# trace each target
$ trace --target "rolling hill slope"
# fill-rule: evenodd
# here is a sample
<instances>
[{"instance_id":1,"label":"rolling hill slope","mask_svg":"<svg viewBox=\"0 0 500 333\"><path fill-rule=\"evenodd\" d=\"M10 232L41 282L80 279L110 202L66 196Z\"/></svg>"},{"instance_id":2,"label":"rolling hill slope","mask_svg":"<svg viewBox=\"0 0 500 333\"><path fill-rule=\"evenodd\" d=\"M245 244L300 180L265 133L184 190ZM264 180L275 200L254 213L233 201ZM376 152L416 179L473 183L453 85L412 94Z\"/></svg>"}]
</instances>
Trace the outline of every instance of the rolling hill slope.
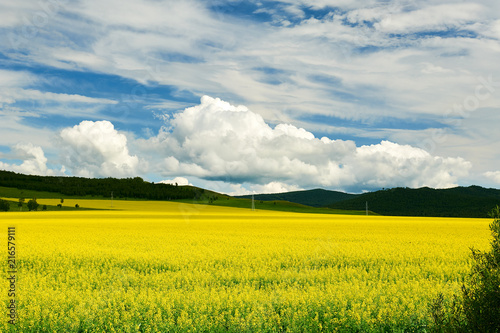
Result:
<instances>
[{"instance_id":1,"label":"rolling hill slope","mask_svg":"<svg viewBox=\"0 0 500 333\"><path fill-rule=\"evenodd\" d=\"M471 217L488 217L488 213L497 205L500 205L500 190L483 188L478 186L471 186L446 189L433 189L426 187L417 189L403 188L396 188L361 194L353 194L319 189L272 194L258 194L254 196L256 209L310 212L325 213L363 213L367 201L369 210L377 214L397 216ZM179 200L185 202L238 207L251 207L250 196L231 197L227 195L191 186L180 186L150 183L138 177L125 179L106 178L102 179L93 179L74 177L31 176L0 170L0 197L17 198L23 197L52 198L109 198L112 191L115 199L164 200Z\"/></svg>"},{"instance_id":2,"label":"rolling hill slope","mask_svg":"<svg viewBox=\"0 0 500 333\"><path fill-rule=\"evenodd\" d=\"M283 193L269 194L260 194L254 195L254 199L260 201L286 201L314 207L323 207L338 202L354 198L359 195L321 189L314 189L312 190L296 191ZM248 199L252 197L251 195L237 196L239 198L246 198Z\"/></svg>"},{"instance_id":3,"label":"rolling hill slope","mask_svg":"<svg viewBox=\"0 0 500 333\"><path fill-rule=\"evenodd\" d=\"M0 198L8 198L15 199L12 206L15 211L18 198L31 198L86 199L109 199L112 191L114 199L133 200L140 200L175 201L193 204L202 204L220 206L246 208L252 208L251 199L234 198L227 195L192 186L180 186L150 183L138 177L123 179L110 178L100 179L69 177L33 176L0 170ZM261 202L257 201L254 205L256 209L292 212L332 214L363 214L365 211L346 211L330 209L325 207L313 207L287 201L277 200Z\"/></svg>"},{"instance_id":4,"label":"rolling hill slope","mask_svg":"<svg viewBox=\"0 0 500 333\"><path fill-rule=\"evenodd\" d=\"M41 176L25 175L7 171L0 170L0 187L24 190L28 193L31 191L43 192L44 197L58 195L55 197L109 197L112 192L115 198L125 198L159 200L169 200L192 199L202 198L207 196L220 194L214 192L191 186L179 186L167 184L157 184L148 182L139 177L122 179L112 178L93 178L71 177Z\"/></svg>"},{"instance_id":5,"label":"rolling hill slope","mask_svg":"<svg viewBox=\"0 0 500 333\"><path fill-rule=\"evenodd\" d=\"M447 189L433 189L426 187L417 189L401 188L396 188L367 193L358 196L354 198L328 205L328 207L336 209L364 209L367 201L369 209L379 214L397 216L423 216L446 217L488 217L488 213L497 205L500 205L500 190L494 189L488 189L477 186L471 186L469 187L459 187Z\"/></svg>"}]
</instances>

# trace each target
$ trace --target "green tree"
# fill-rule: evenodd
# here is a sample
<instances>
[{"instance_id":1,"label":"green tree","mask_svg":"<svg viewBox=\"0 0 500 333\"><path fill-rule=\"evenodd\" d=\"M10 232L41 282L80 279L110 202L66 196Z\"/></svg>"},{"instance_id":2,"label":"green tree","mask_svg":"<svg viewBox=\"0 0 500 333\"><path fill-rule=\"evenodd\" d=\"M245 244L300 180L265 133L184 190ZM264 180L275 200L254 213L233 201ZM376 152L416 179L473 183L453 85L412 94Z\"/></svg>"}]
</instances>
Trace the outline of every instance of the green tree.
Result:
<instances>
[{"instance_id":1,"label":"green tree","mask_svg":"<svg viewBox=\"0 0 500 333\"><path fill-rule=\"evenodd\" d=\"M0 211L5 211L5 212L10 210L10 203L8 201L1 199L0 200Z\"/></svg>"},{"instance_id":2,"label":"green tree","mask_svg":"<svg viewBox=\"0 0 500 333\"><path fill-rule=\"evenodd\" d=\"M469 285L462 288L464 313L467 323L468 330L475 332L500 332L500 207L498 206L489 214L495 220L489 225L493 238L490 244L492 249L488 252L483 252L478 250L472 249L472 257L474 261L469 280Z\"/></svg>"},{"instance_id":3,"label":"green tree","mask_svg":"<svg viewBox=\"0 0 500 333\"><path fill-rule=\"evenodd\" d=\"M23 205L25 201L25 198L21 198L19 199L18 208L19 206L21 211L23 206Z\"/></svg>"},{"instance_id":4,"label":"green tree","mask_svg":"<svg viewBox=\"0 0 500 333\"><path fill-rule=\"evenodd\" d=\"M36 211L38 209L39 205L36 200L36 198L32 198L34 199L29 200L27 204L29 211Z\"/></svg>"},{"instance_id":5,"label":"green tree","mask_svg":"<svg viewBox=\"0 0 500 333\"><path fill-rule=\"evenodd\" d=\"M451 304L447 304L442 294L439 294L430 306L431 314L434 321L434 331L439 332L500 332L500 207L496 206L490 214L494 221L489 225L493 238L490 243L491 247L490 251L484 252L472 248L471 256L474 262L470 273L462 287L461 295L455 296Z\"/></svg>"}]
</instances>

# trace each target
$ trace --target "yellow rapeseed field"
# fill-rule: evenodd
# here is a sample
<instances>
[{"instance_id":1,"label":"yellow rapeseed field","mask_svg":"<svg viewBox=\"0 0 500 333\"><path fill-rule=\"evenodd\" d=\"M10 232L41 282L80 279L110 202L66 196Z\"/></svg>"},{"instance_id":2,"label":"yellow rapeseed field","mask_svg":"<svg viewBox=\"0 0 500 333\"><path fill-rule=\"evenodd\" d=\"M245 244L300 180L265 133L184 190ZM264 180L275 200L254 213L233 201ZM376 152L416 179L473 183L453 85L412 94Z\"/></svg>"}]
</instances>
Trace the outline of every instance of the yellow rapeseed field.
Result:
<instances>
[{"instance_id":1,"label":"yellow rapeseed field","mask_svg":"<svg viewBox=\"0 0 500 333\"><path fill-rule=\"evenodd\" d=\"M66 199L63 205L111 209L106 211L16 212L1 213L1 226L6 246L8 226L15 226L17 264L17 321L15 326L2 319L0 331L33 332L287 332L424 331L429 322L428 303L439 292L449 295L459 290L462 279L470 266L469 247L487 249L489 236L488 219L417 218L307 214L261 211L167 202L123 201L103 201ZM40 204L57 205L57 199L39 199ZM4 291L4 310L7 315L7 291ZM8 266L4 263L1 276L7 276Z\"/></svg>"}]
</instances>

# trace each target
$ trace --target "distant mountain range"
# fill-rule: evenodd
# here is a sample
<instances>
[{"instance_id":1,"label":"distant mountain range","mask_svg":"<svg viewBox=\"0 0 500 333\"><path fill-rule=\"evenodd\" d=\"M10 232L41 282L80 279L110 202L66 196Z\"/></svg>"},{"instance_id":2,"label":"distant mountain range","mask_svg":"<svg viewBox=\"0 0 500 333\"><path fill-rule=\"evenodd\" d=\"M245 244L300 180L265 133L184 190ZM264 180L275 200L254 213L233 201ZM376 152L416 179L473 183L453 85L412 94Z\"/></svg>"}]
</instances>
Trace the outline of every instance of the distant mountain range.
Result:
<instances>
[{"instance_id":1,"label":"distant mountain range","mask_svg":"<svg viewBox=\"0 0 500 333\"><path fill-rule=\"evenodd\" d=\"M488 217L488 213L497 205L500 205L500 189L489 189L477 186L468 187L458 187L446 189L433 189L426 187L417 189L403 188L395 188L360 194L351 194L335 191L331 191L320 189L271 194L260 194L254 195L255 200L283 200L315 207L325 207L346 210L365 210L367 203L369 210L382 215L405 216L465 217ZM240 197L251 198L250 194Z\"/></svg>"}]
</instances>

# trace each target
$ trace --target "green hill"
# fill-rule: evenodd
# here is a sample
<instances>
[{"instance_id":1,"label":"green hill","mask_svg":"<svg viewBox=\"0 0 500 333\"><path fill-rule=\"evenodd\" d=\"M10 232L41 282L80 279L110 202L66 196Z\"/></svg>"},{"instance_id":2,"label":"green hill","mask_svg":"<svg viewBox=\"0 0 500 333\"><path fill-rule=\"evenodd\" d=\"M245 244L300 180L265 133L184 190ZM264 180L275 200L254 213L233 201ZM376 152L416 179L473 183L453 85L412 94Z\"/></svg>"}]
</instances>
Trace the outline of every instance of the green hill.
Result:
<instances>
[{"instance_id":1,"label":"green hill","mask_svg":"<svg viewBox=\"0 0 500 333\"><path fill-rule=\"evenodd\" d=\"M189 203L245 208L251 208L251 200L233 197L208 190L191 186L180 186L149 183L138 177L125 179L106 178L102 179L94 179L75 177L63 177L31 176L4 171L0 171L0 197L11 198L73 198L96 199L109 198L112 191L114 199L153 200L172 200ZM259 201L254 203L256 209L309 213L344 214L361 214L365 211L343 211L324 207L320 208L284 201ZM13 212L16 203L12 202Z\"/></svg>"},{"instance_id":2,"label":"green hill","mask_svg":"<svg viewBox=\"0 0 500 333\"><path fill-rule=\"evenodd\" d=\"M77 177L62 177L40 176L25 175L7 171L0 171L0 187L17 189L24 193L23 197L30 197L30 191L43 192L41 197L62 197L66 196L77 197L109 197L113 191L114 198L126 198L156 200L165 200L194 199L199 198L216 192L206 191L202 189L190 186L180 186L165 184L156 184L145 181L139 177L122 179L110 178L96 179ZM4 189L4 192L13 191Z\"/></svg>"},{"instance_id":3,"label":"green hill","mask_svg":"<svg viewBox=\"0 0 500 333\"><path fill-rule=\"evenodd\" d=\"M328 205L329 208L338 209L352 209L359 210L364 209L367 201L369 209L381 215L404 216L423 216L446 217L487 217L492 208L500 204L500 190L494 189L488 189L477 186L472 186L468 187L458 187L447 189L433 189L426 187L417 189L403 188L396 188L367 193L358 196L354 198Z\"/></svg>"},{"instance_id":4,"label":"green hill","mask_svg":"<svg viewBox=\"0 0 500 333\"><path fill-rule=\"evenodd\" d=\"M312 190L296 191L283 193L267 194L260 194L254 195L254 199L260 201L287 201L304 205L314 207L323 207L338 202L354 198L359 195L321 189L314 189ZM252 197L251 195L237 196L239 198L246 198L248 199Z\"/></svg>"},{"instance_id":5,"label":"green hill","mask_svg":"<svg viewBox=\"0 0 500 333\"><path fill-rule=\"evenodd\" d=\"M256 209L318 213L335 213L364 214L367 201L369 210L381 215L404 216L467 217L486 217L493 207L500 204L500 190L483 188L478 186L471 186L446 189L433 189L425 187L420 189L396 188L361 194L353 194L319 189L272 194L262 194L254 195ZM150 183L138 177L123 179L108 178L96 179L73 177L30 176L6 171L0 171L0 197L15 198L109 198L112 192L115 199L164 200L172 200L213 205L251 208L251 196L232 197L204 189L191 186L181 186Z\"/></svg>"}]
</instances>

